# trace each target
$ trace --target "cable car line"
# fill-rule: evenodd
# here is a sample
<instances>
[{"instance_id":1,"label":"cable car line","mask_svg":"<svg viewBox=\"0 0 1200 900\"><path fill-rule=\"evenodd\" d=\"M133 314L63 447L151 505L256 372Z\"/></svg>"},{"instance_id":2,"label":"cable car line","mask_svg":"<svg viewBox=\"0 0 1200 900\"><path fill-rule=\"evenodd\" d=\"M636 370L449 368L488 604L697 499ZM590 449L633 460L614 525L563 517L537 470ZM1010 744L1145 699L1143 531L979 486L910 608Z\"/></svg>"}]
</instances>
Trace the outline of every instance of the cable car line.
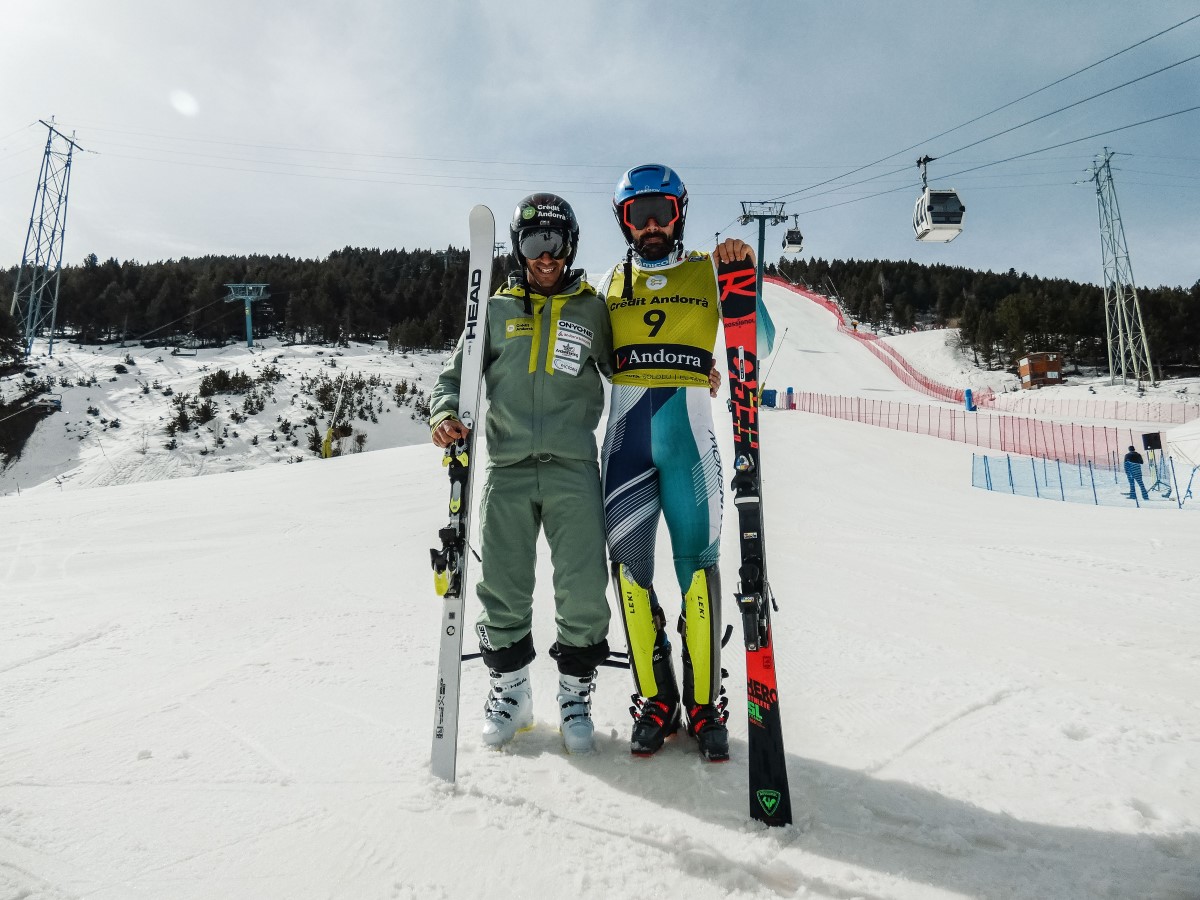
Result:
<instances>
[{"instance_id":1,"label":"cable car line","mask_svg":"<svg viewBox=\"0 0 1200 900\"><path fill-rule=\"evenodd\" d=\"M1021 128L1103 96L1193 60L1200 58L1200 53L1197 54L1098 93L1009 128L950 151L940 154L943 158L973 147Z\"/></svg>"},{"instance_id":2,"label":"cable car line","mask_svg":"<svg viewBox=\"0 0 1200 900\"><path fill-rule=\"evenodd\" d=\"M1146 119L1142 121L1095 133L1087 136L1053 145L958 171L947 176L949 178L1006 163L1019 159L1122 131L1148 124L1176 116L1200 110L1200 105ZM914 182L903 186L816 208L805 210L802 215L826 210L902 191L908 191L921 186Z\"/></svg>"},{"instance_id":3,"label":"cable car line","mask_svg":"<svg viewBox=\"0 0 1200 900\"><path fill-rule=\"evenodd\" d=\"M833 182L888 160L903 153L905 153L945 136L966 126L972 124L1052 87L1062 83L1086 71L1125 53L1160 36L1200 18L1200 14L1196 14L1170 27L1091 64L1025 95L1002 105L988 112L975 117L961 124L900 150L867 164L860 166L838 176L798 190L771 198L771 202L782 200ZM1185 62L1190 60L1182 60Z\"/></svg>"}]
</instances>

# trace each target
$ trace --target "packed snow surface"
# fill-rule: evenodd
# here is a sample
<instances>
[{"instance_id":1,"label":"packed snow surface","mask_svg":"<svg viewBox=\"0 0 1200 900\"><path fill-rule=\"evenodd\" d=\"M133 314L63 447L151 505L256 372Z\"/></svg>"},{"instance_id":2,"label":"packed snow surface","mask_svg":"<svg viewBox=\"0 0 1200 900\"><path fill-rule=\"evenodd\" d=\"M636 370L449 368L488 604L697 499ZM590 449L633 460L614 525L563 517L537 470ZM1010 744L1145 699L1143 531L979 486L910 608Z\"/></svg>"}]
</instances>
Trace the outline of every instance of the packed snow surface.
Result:
<instances>
[{"instance_id":1,"label":"packed snow surface","mask_svg":"<svg viewBox=\"0 0 1200 900\"><path fill-rule=\"evenodd\" d=\"M971 489L971 447L797 412L765 411L762 426L770 575L778 601L776 647L795 825L770 831L748 818L743 663L739 633L726 649L733 759L725 764L701 763L690 739L679 735L651 760L629 756L628 673L603 668L595 701L598 752L568 756L557 731L549 561L539 562L534 687L538 725L500 752L483 748L477 734L487 675L479 663L465 664L457 784L443 785L428 772L439 607L427 555L445 518L446 484L438 452L429 443L228 473L70 490L45 485L0 497L6 539L0 572L0 897L18 899L670 897L1060 900L1200 897L1200 517L1185 512L1074 506ZM770 286L766 295L786 340L770 379L776 386L914 401L912 394L814 304ZM725 595L737 569L731 503L726 505ZM713 403L725 461L731 451L723 396ZM668 593L669 543L659 540L659 595Z\"/></svg>"}]
</instances>

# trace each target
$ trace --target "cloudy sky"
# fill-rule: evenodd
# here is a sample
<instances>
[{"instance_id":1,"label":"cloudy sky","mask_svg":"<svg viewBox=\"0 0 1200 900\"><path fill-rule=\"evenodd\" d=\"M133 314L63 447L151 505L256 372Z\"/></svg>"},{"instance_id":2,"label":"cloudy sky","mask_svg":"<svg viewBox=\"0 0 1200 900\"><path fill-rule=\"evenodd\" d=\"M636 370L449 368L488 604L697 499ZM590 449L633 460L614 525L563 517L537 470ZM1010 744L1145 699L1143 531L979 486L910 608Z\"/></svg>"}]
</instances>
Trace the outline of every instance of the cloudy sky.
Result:
<instances>
[{"instance_id":1,"label":"cloudy sky","mask_svg":"<svg viewBox=\"0 0 1200 900\"><path fill-rule=\"evenodd\" d=\"M467 211L475 202L491 205L503 227L520 197L552 189L573 202L584 228L579 262L593 271L606 269L624 250L610 208L612 188L623 169L643 162L666 162L679 171L690 188L689 244L708 248L717 232L756 240L755 228L737 225L741 201L783 199L805 234L805 256L906 259L1099 282L1103 277L1092 161L1109 146L1133 270L1139 284L1193 284L1200 276L1200 66L1200 16L1198 2L1089 0L807 2L803 0L541 2L196 0L6 0L0 44L0 267L20 263L50 116L88 152L74 156L64 258L74 264L89 253L144 261L219 253L276 253L318 258L344 246L431 248L464 245ZM918 245L910 228L921 153L935 156L929 183L957 188L968 210L964 234L949 245ZM783 228L768 230L768 259L778 258Z\"/></svg>"}]
</instances>

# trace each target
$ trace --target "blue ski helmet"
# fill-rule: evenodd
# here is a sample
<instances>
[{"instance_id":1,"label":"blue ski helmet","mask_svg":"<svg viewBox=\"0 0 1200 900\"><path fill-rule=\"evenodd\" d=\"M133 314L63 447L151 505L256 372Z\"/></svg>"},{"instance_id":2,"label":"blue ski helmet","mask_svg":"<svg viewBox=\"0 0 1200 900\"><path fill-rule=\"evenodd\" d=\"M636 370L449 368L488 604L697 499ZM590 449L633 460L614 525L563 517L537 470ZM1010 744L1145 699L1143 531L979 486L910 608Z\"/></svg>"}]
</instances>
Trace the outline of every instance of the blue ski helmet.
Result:
<instances>
[{"instance_id":1,"label":"blue ski helmet","mask_svg":"<svg viewBox=\"0 0 1200 900\"><path fill-rule=\"evenodd\" d=\"M629 169L619 180L613 197L613 211L627 243L632 246L633 238L623 212L624 203L637 196L645 194L663 194L677 199L679 217L675 223L674 238L678 245L682 245L688 198L687 189L676 172L667 166L659 164L648 164Z\"/></svg>"},{"instance_id":2,"label":"blue ski helmet","mask_svg":"<svg viewBox=\"0 0 1200 900\"><path fill-rule=\"evenodd\" d=\"M559 196L549 193L535 193L521 200L516 207L510 225L510 243L513 257L523 270L527 261L520 249L522 231L548 231L561 233L566 241L566 266L569 270L577 252L580 232L578 220L570 204Z\"/></svg>"}]
</instances>

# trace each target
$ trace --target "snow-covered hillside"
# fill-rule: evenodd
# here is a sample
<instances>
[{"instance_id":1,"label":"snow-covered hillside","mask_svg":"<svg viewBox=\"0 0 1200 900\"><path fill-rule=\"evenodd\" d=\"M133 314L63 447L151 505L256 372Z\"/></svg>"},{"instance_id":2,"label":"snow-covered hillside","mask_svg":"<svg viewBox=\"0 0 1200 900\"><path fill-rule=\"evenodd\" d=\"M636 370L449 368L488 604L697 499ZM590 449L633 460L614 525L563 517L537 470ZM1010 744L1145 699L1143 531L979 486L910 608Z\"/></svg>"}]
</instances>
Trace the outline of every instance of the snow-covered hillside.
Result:
<instances>
[{"instance_id":1,"label":"snow-covered hillside","mask_svg":"<svg viewBox=\"0 0 1200 900\"><path fill-rule=\"evenodd\" d=\"M557 734L548 561L539 563L534 690L538 726L500 753L483 749L476 734L487 674L477 662L465 666L458 784L446 787L428 773L438 610L427 555L446 513L440 453L427 443L322 462L79 491L38 490L0 498L9 537L0 582L0 898L156 898L752 897L1067 900L1200 898L1200 516L1048 503L970 488L971 447L797 412L765 411L763 425L771 579L778 597L777 662L796 825L768 831L747 818L743 660L737 635L727 651L733 758L727 765L703 764L683 736L648 761L628 755L628 674L603 669L595 704L599 752L568 757ZM828 312L768 289L777 325L790 331L771 380L799 388L911 399L880 362L834 328ZM727 540L722 566L732 573L737 548ZM659 570L670 572L664 535Z\"/></svg>"},{"instance_id":2,"label":"snow-covered hillside","mask_svg":"<svg viewBox=\"0 0 1200 900\"><path fill-rule=\"evenodd\" d=\"M339 454L410 445L428 440L428 429L417 410L439 373L446 353L390 353L384 345L352 344L346 347L285 345L270 339L250 350L244 344L195 351L195 356L173 355L168 348L87 348L60 342L48 358L43 341L27 376L0 381L0 401L11 400L28 379L42 382L61 403L61 411L26 413L44 417L21 456L0 469L0 494L51 483L60 488L90 487L241 470L277 463L295 463L318 458L311 448L314 433L325 438L344 375L346 379L338 421L347 433L333 444ZM187 429L169 429L179 418L181 404L191 420ZM212 404L207 416L201 412L207 391Z\"/></svg>"}]
</instances>

